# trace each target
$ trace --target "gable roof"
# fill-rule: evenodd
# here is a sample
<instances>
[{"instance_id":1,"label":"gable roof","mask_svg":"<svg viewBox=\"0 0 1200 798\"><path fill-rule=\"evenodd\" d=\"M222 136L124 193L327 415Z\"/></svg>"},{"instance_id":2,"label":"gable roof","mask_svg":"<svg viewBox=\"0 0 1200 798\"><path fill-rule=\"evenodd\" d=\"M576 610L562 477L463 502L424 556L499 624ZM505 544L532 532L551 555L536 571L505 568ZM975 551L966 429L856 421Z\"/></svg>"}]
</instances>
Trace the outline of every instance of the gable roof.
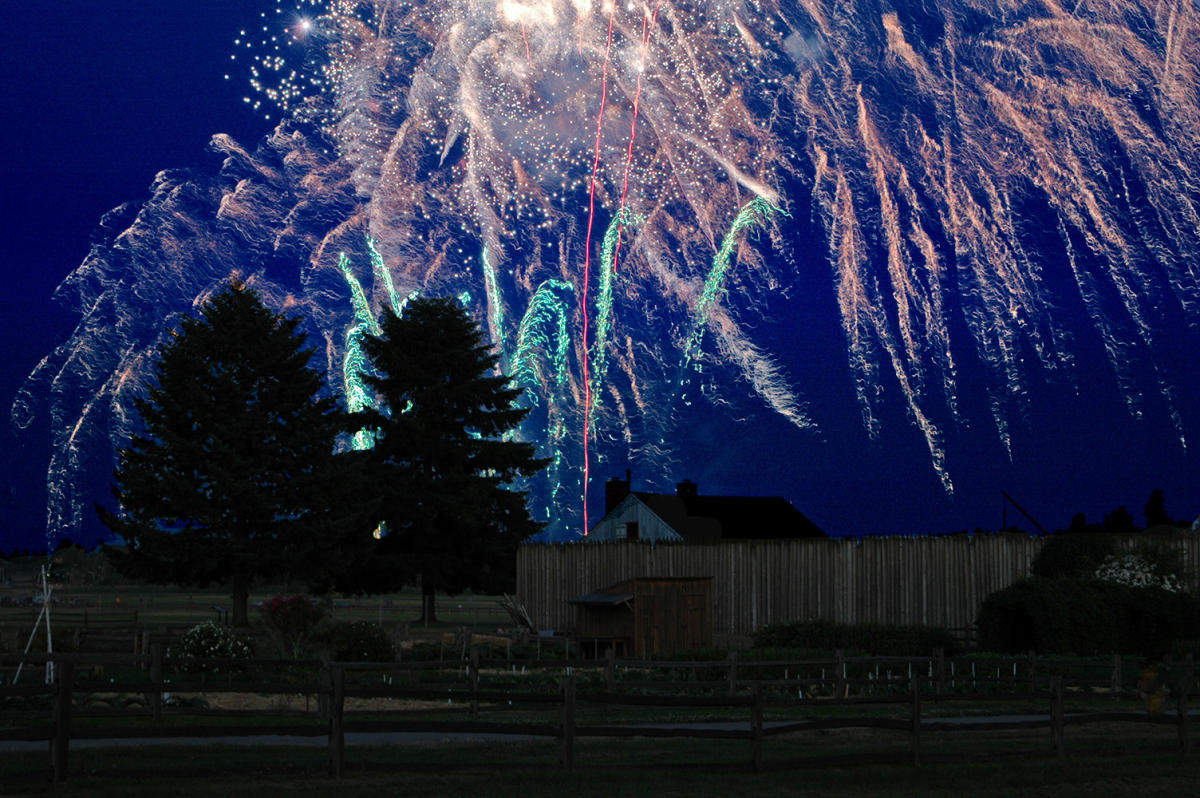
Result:
<instances>
[{"instance_id":1,"label":"gable roof","mask_svg":"<svg viewBox=\"0 0 1200 798\"><path fill-rule=\"evenodd\" d=\"M788 539L826 536L822 530L783 497L758 497L663 494L635 491L631 493L676 532L688 543L702 543L733 539Z\"/></svg>"}]
</instances>

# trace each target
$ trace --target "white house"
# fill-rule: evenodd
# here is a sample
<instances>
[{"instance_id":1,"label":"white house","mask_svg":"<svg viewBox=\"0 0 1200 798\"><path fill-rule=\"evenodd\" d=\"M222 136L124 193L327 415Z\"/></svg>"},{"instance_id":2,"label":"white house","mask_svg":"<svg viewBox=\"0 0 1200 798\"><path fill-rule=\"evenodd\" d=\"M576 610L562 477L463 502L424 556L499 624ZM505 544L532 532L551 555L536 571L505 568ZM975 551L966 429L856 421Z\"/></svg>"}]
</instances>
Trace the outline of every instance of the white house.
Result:
<instances>
[{"instance_id":1,"label":"white house","mask_svg":"<svg viewBox=\"0 0 1200 798\"><path fill-rule=\"evenodd\" d=\"M820 528L782 497L703 496L699 494L696 484L688 480L678 483L675 494L661 494L630 490L630 475L627 470L625 480L611 479L606 482L606 515L589 530L586 540L592 542L620 540L671 541L694 543L708 543L730 539L789 539L827 536Z\"/></svg>"}]
</instances>

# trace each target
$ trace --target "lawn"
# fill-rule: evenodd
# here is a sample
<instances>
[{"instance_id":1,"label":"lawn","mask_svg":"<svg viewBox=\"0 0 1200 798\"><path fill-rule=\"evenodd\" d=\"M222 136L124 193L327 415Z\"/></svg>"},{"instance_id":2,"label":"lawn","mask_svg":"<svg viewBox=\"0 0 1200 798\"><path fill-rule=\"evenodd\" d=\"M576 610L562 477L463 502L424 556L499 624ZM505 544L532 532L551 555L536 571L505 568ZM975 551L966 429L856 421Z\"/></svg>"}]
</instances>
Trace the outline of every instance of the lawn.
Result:
<instances>
[{"instance_id":1,"label":"lawn","mask_svg":"<svg viewBox=\"0 0 1200 798\"><path fill-rule=\"evenodd\" d=\"M1053 796L1057 798L1116 796L1193 796L1200 757L1144 749L1163 740L1124 739L1120 755L1104 748L1103 736L1075 737L1080 753L1061 760L1042 754L1048 743L1027 739L1018 742L1025 752L1010 752L972 734L967 753L963 736L931 745L929 764L916 768L904 762L903 741L876 739L870 733L769 740L764 773L749 773L741 747L705 741L590 741L577 747L577 767L568 773L556 765L554 743L447 743L395 746L350 746L345 775L337 781L325 776L324 748L185 746L72 751L72 778L54 794L100 796L163 795L198 796L339 796L370 795L508 797L570 795L574 798L634 796L705 798L741 795L900 796ZM44 776L28 768L45 754L0 753L0 781L4 794L37 794L50 791Z\"/></svg>"}]
</instances>

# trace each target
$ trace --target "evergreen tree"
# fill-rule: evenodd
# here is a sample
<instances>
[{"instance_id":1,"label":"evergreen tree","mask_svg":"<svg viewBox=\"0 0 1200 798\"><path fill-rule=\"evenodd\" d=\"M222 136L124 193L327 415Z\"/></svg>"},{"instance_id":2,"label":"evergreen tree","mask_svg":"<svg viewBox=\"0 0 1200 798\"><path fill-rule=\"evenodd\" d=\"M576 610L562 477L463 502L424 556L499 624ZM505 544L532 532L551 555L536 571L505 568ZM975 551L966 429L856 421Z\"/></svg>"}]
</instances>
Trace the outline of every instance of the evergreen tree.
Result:
<instances>
[{"instance_id":1,"label":"evergreen tree","mask_svg":"<svg viewBox=\"0 0 1200 798\"><path fill-rule=\"evenodd\" d=\"M337 552L361 526L354 523L353 513L341 513L351 462L333 454L346 419L332 398L318 398L323 377L308 366L312 353L296 329L300 319L282 317L264 306L256 292L236 283L211 298L196 317L184 317L163 348L145 398L136 403L144 429L120 453L113 492L119 506L116 513L98 506L101 519L125 544L105 548L120 573L158 583L201 585L232 582L232 623L246 626L249 584L253 578L290 575L316 583L328 583Z\"/></svg>"},{"instance_id":2,"label":"evergreen tree","mask_svg":"<svg viewBox=\"0 0 1200 798\"><path fill-rule=\"evenodd\" d=\"M1156 488L1151 494L1144 507L1144 513L1148 527L1164 525L1171 525L1175 523L1165 509L1165 502L1162 488Z\"/></svg>"},{"instance_id":3,"label":"evergreen tree","mask_svg":"<svg viewBox=\"0 0 1200 798\"><path fill-rule=\"evenodd\" d=\"M376 429L374 456L375 487L380 496L380 516L386 530L372 559L354 572L352 588L370 591L390 590L420 575L423 593L423 619L433 619L433 592L459 593L467 589L495 591L509 587L514 577L516 544L541 529L528 514L525 494L505 487L515 479L533 475L546 464L535 458L533 445L505 439L529 411L513 405L521 391L510 387L509 378L497 372L497 359L470 316L453 300L421 298L409 303L402 318L388 311L379 337L368 338L364 346L377 375L367 379L385 404L384 412L363 413L364 427Z\"/></svg>"}]
</instances>

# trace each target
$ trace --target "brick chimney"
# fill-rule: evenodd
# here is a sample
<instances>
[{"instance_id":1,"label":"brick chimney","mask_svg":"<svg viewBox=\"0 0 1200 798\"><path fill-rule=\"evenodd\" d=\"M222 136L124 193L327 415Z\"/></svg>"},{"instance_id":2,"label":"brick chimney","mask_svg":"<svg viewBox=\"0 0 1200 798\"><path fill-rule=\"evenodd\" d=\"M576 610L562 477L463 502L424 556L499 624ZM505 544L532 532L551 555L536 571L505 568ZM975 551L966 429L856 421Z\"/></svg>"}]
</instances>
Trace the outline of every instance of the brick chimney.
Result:
<instances>
[{"instance_id":1,"label":"brick chimney","mask_svg":"<svg viewBox=\"0 0 1200 798\"><path fill-rule=\"evenodd\" d=\"M631 491L631 469L626 469L624 481L618 478L611 478L606 481L605 486L605 516L610 513L628 496Z\"/></svg>"}]
</instances>

